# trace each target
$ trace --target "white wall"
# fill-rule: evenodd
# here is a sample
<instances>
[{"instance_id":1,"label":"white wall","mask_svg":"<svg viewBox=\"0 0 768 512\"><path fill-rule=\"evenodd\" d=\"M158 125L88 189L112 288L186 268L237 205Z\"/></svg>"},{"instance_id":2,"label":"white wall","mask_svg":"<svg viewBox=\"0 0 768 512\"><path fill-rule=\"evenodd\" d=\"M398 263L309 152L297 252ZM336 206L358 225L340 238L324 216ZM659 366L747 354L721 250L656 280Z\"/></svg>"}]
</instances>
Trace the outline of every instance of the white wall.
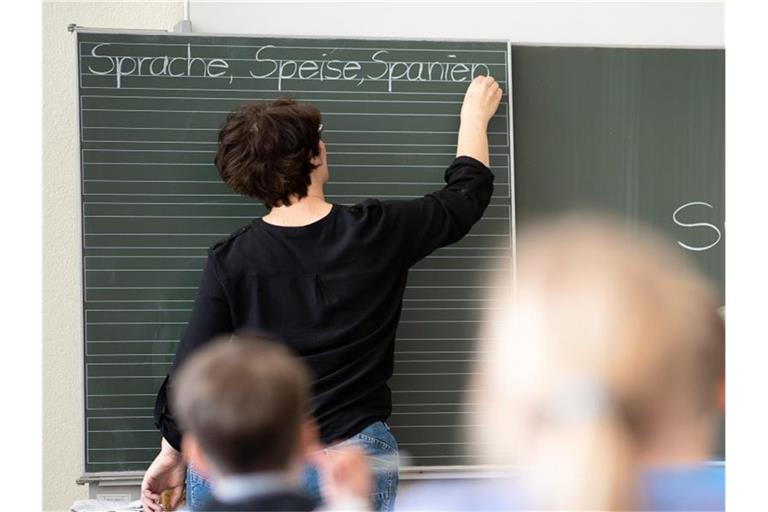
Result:
<instances>
[{"instance_id":1,"label":"white wall","mask_svg":"<svg viewBox=\"0 0 768 512\"><path fill-rule=\"evenodd\" d=\"M190 0L190 17L194 30L199 32L247 34L430 38L502 39L527 44L599 45L628 46L720 47L724 45L724 8L721 2L459 2L359 2L355 3L287 2L248 2L244 3L204 0Z\"/></svg>"},{"instance_id":2,"label":"white wall","mask_svg":"<svg viewBox=\"0 0 768 512\"><path fill-rule=\"evenodd\" d=\"M170 29L183 16L183 4L179 1L146 4L113 1L100 3L80 2L44 2L43 11L43 291L43 509L48 510L67 510L74 500L88 497L88 487L76 485L75 480L83 474L84 441L83 424L83 393L81 305L79 263L81 242L78 229L79 171L77 164L78 136L75 113L75 67L73 35L66 30L69 23L93 27Z\"/></svg>"},{"instance_id":3,"label":"white wall","mask_svg":"<svg viewBox=\"0 0 768 512\"><path fill-rule=\"evenodd\" d=\"M83 471L83 413L81 305L79 263L81 243L78 230L79 170L77 166L77 132L75 122L74 37L65 29L70 22L87 27L169 29L183 16L183 0L150 3L110 2L45 2L43 9L43 53L44 75L43 100L44 131L43 168L43 288L43 429L43 505L46 510L65 510L74 500L87 497L88 489L74 484ZM196 32L342 36L511 39L516 42L578 44L692 46L723 46L723 6L718 4L604 4L556 5L466 3L462 4L325 4L204 2L192 0L189 13Z\"/></svg>"}]
</instances>

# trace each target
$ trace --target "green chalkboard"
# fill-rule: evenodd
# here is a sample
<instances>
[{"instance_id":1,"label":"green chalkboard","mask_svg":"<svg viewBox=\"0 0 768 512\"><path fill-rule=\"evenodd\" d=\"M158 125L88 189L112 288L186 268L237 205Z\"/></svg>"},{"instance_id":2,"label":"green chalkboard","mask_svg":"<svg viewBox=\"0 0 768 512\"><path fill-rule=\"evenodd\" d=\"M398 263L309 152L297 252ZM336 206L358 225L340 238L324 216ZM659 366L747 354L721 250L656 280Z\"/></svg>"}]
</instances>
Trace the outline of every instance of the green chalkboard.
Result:
<instances>
[{"instance_id":1,"label":"green chalkboard","mask_svg":"<svg viewBox=\"0 0 768 512\"><path fill-rule=\"evenodd\" d=\"M144 470L157 452L160 437L151 420L154 398L187 322L207 247L265 212L257 202L231 194L220 181L212 163L217 132L227 112L242 102L287 96L316 104L322 112L331 173L327 194L331 201L348 205L369 198L414 198L441 187L444 168L454 159L460 104L472 75L492 73L507 90L507 43L221 37L170 34L158 35L79 32L78 39L84 290L86 472ZM496 177L495 194L485 216L464 240L425 259L410 274L396 346L391 426L414 466L453 466L467 464L461 433L462 390L476 355L475 342L486 304L486 273L503 261L495 251L511 247L509 111L506 93L498 113L490 124L491 165Z\"/></svg>"},{"instance_id":2,"label":"green chalkboard","mask_svg":"<svg viewBox=\"0 0 768 512\"><path fill-rule=\"evenodd\" d=\"M624 217L629 225L642 221L656 227L677 244L724 293L725 213L724 172L724 50L649 49L512 46L516 223L521 228L532 219L573 209L603 210Z\"/></svg>"},{"instance_id":3,"label":"green chalkboard","mask_svg":"<svg viewBox=\"0 0 768 512\"><path fill-rule=\"evenodd\" d=\"M725 50L553 47L512 46L515 202L517 229L537 218L573 210L598 210L624 217L629 229L638 222L649 224L686 252L695 265L718 286L723 300L725 292L725 122ZM718 457L725 457L724 424L722 422L715 450Z\"/></svg>"}]
</instances>

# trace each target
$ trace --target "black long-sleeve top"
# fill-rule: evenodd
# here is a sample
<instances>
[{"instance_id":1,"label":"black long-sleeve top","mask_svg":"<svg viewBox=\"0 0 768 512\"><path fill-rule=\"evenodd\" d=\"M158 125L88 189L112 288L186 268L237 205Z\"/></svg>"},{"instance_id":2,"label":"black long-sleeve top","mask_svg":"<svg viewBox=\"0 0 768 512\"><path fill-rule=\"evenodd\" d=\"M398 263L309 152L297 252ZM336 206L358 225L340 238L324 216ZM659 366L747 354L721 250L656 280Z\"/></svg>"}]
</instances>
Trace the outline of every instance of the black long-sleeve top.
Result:
<instances>
[{"instance_id":1,"label":"black long-sleeve top","mask_svg":"<svg viewBox=\"0 0 768 512\"><path fill-rule=\"evenodd\" d=\"M326 217L303 227L279 227L257 219L213 246L209 251L191 318L177 349L172 368L159 391L155 408L155 423L170 444L180 450L181 433L174 420L168 401L168 387L173 385L173 373L188 356L216 336L241 331L267 332L286 344L307 363L313 378L312 413L318 424L322 441L328 443L351 437L373 421L386 420L391 412L391 393L387 383L393 372L394 342L409 268L438 248L459 241L481 217L490 200L494 175L485 165L472 157L458 156L445 172L446 187L418 199L393 201L368 200L352 206L334 205Z\"/></svg>"}]
</instances>

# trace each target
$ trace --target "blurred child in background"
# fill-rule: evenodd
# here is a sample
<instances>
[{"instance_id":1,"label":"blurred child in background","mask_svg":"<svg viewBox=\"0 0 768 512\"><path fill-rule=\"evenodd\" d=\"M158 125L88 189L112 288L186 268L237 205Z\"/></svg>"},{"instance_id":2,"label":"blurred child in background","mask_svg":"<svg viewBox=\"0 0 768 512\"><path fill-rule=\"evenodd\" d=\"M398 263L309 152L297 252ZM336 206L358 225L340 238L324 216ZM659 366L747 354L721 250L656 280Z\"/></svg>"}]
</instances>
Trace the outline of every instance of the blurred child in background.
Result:
<instances>
[{"instance_id":1,"label":"blurred child in background","mask_svg":"<svg viewBox=\"0 0 768 512\"><path fill-rule=\"evenodd\" d=\"M491 509L667 510L724 510L724 466L706 463L711 454L718 421L724 405L724 327L714 290L669 243L646 232L628 234L625 226L589 217L569 217L533 228L518 243L516 293L498 297L468 403L477 403L474 434L483 448L482 462L515 466L514 477L477 484L455 485L426 484L403 494L399 509Z\"/></svg>"}]
</instances>

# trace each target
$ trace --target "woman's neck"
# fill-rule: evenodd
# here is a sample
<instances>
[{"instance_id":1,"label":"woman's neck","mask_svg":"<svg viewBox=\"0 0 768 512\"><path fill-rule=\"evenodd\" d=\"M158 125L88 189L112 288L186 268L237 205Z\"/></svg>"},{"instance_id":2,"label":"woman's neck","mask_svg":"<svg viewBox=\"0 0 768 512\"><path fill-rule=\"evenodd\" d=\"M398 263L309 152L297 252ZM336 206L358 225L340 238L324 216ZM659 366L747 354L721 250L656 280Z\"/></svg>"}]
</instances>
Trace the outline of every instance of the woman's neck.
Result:
<instances>
[{"instance_id":1,"label":"woman's neck","mask_svg":"<svg viewBox=\"0 0 768 512\"><path fill-rule=\"evenodd\" d=\"M326 201L322 189L314 190L311 186L308 191L308 195L302 198L290 197L290 205L285 205L273 207L268 214L261 218L267 223L279 226L294 227L304 226L320 220L329 214L333 206Z\"/></svg>"}]
</instances>

